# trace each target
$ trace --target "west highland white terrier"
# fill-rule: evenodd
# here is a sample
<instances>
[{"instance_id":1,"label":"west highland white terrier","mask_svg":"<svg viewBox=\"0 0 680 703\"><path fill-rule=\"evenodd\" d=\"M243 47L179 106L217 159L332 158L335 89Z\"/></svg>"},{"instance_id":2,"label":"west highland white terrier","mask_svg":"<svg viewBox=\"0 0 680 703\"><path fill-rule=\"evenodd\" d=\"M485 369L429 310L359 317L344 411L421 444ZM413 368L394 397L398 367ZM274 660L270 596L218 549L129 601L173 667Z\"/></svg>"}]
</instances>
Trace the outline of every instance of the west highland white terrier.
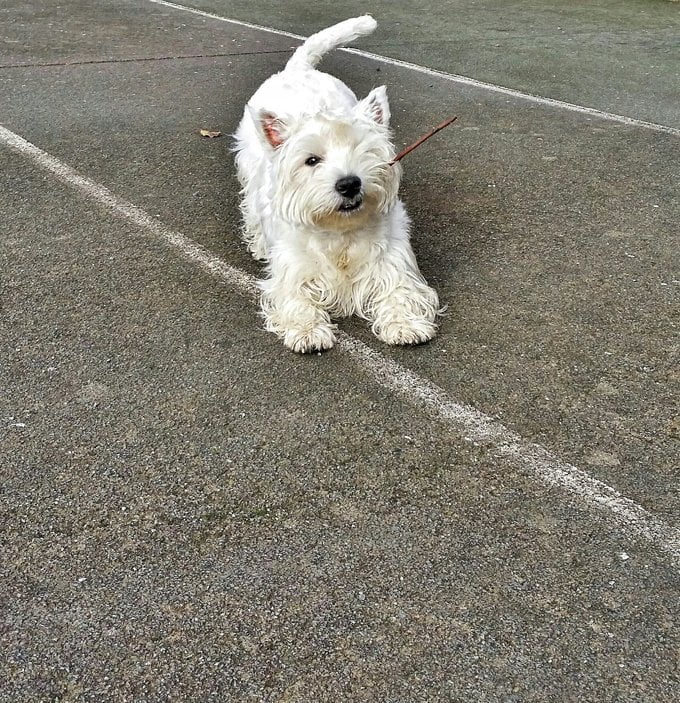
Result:
<instances>
[{"instance_id":1,"label":"west highland white terrier","mask_svg":"<svg viewBox=\"0 0 680 703\"><path fill-rule=\"evenodd\" d=\"M281 337L287 348L304 353L333 347L336 327L330 318L357 315L371 322L372 331L387 344L417 344L431 339L436 333L435 319L439 311L438 296L421 275L409 241L409 219L397 194L402 169L399 163L390 164L395 155L389 132L390 109L384 85L373 90L360 102L341 80L313 68L327 51L374 31L377 22L370 16L363 16L343 21L310 37L296 50L283 70L265 81L249 101L235 136L236 165L242 188L241 208L244 220L244 240L255 258L267 261L268 278L261 282L261 303L266 328Z\"/></svg>"}]
</instances>

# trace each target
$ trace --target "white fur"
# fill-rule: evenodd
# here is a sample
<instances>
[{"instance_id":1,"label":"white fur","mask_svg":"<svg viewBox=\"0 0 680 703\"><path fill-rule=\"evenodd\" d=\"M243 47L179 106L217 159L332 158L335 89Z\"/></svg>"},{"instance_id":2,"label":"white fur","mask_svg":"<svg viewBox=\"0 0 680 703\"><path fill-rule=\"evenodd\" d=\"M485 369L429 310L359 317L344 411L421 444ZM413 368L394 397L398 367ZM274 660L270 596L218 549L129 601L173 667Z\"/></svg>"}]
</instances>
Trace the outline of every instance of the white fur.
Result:
<instances>
[{"instance_id":1,"label":"white fur","mask_svg":"<svg viewBox=\"0 0 680 703\"><path fill-rule=\"evenodd\" d=\"M375 30L376 23L369 15L344 21L312 36L294 53L283 71L267 79L251 98L235 135L237 168L242 187L241 209L244 217L244 239L254 257L268 261L268 278L261 283L261 302L266 328L280 336L288 348L301 353L330 348L335 340L333 318L356 314L370 321L374 334L389 344L417 344L431 339L436 333L435 319L439 310L438 296L420 274L409 240L409 219L397 194L402 167L389 164L395 153L389 135L389 106L384 86L375 89L360 102L343 82L313 68L326 51ZM339 180L354 176L362 181L359 195L343 195L335 188ZM312 166L305 163L312 156L320 160ZM355 206L351 211L339 210Z\"/></svg>"}]
</instances>

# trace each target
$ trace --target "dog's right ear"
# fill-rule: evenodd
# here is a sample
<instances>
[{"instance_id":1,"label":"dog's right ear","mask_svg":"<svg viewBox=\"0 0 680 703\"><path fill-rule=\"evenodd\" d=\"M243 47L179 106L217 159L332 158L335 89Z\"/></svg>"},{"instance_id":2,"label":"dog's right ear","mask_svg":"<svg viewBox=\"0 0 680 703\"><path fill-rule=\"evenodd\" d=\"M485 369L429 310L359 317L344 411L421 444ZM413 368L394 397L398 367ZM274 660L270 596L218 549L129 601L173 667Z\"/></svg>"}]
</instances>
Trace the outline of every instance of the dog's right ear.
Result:
<instances>
[{"instance_id":1,"label":"dog's right ear","mask_svg":"<svg viewBox=\"0 0 680 703\"><path fill-rule=\"evenodd\" d=\"M270 147L274 149L278 148L284 142L288 135L288 130L286 124L279 118L271 112L264 109L256 110L249 107L250 113L259 135L263 138Z\"/></svg>"},{"instance_id":2,"label":"dog's right ear","mask_svg":"<svg viewBox=\"0 0 680 703\"><path fill-rule=\"evenodd\" d=\"M358 102L354 109L358 114L364 116L380 125L388 127L390 119L390 109L385 86L381 86L372 90L365 98Z\"/></svg>"}]
</instances>

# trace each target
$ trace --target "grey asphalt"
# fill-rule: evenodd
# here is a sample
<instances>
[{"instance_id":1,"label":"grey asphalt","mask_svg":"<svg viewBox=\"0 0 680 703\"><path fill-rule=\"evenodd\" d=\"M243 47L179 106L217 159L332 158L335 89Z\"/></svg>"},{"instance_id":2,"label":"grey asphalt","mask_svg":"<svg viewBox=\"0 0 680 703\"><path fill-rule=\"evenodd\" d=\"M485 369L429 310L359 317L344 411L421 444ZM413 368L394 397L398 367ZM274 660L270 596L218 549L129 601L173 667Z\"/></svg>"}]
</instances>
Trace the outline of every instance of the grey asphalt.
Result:
<instances>
[{"instance_id":1,"label":"grey asphalt","mask_svg":"<svg viewBox=\"0 0 680 703\"><path fill-rule=\"evenodd\" d=\"M679 577L667 554L621 531L608 514L510 467L371 379L343 352L296 357L262 329L254 302L15 153L0 145L1 295L0 456L0 702L27 701L466 701L675 701L680 684ZM361 94L387 83L397 144L405 144L454 111L460 121L406 158L402 196L414 221L414 245L423 270L449 308L436 341L420 348L392 349L378 343L358 320L340 326L377 350L625 494L670 525L678 525L677 241L679 137L511 97L337 52L322 64ZM259 274L238 238L237 188L227 138L201 140L198 129L234 130L245 101L264 78L280 68L295 40L137 0L49 2L0 7L0 123L241 269ZM564 8L558 2L451 2L402 9L401 4L204 2L193 5L226 16L303 34L369 9L379 21L379 32L359 44L368 51L677 128L680 7L668 2L601 2Z\"/></svg>"}]
</instances>

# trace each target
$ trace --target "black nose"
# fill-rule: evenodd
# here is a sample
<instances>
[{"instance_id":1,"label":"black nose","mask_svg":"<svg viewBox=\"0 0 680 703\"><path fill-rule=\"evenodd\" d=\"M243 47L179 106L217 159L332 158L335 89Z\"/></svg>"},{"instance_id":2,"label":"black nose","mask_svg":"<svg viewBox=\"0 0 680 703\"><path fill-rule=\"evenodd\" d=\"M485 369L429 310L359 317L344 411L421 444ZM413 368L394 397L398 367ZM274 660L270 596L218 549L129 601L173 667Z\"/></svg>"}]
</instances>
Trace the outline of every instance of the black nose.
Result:
<instances>
[{"instance_id":1,"label":"black nose","mask_svg":"<svg viewBox=\"0 0 680 703\"><path fill-rule=\"evenodd\" d=\"M361 189L361 180L355 176L348 176L338 180L335 185L336 190L342 195L348 198L351 198L357 195Z\"/></svg>"}]
</instances>

